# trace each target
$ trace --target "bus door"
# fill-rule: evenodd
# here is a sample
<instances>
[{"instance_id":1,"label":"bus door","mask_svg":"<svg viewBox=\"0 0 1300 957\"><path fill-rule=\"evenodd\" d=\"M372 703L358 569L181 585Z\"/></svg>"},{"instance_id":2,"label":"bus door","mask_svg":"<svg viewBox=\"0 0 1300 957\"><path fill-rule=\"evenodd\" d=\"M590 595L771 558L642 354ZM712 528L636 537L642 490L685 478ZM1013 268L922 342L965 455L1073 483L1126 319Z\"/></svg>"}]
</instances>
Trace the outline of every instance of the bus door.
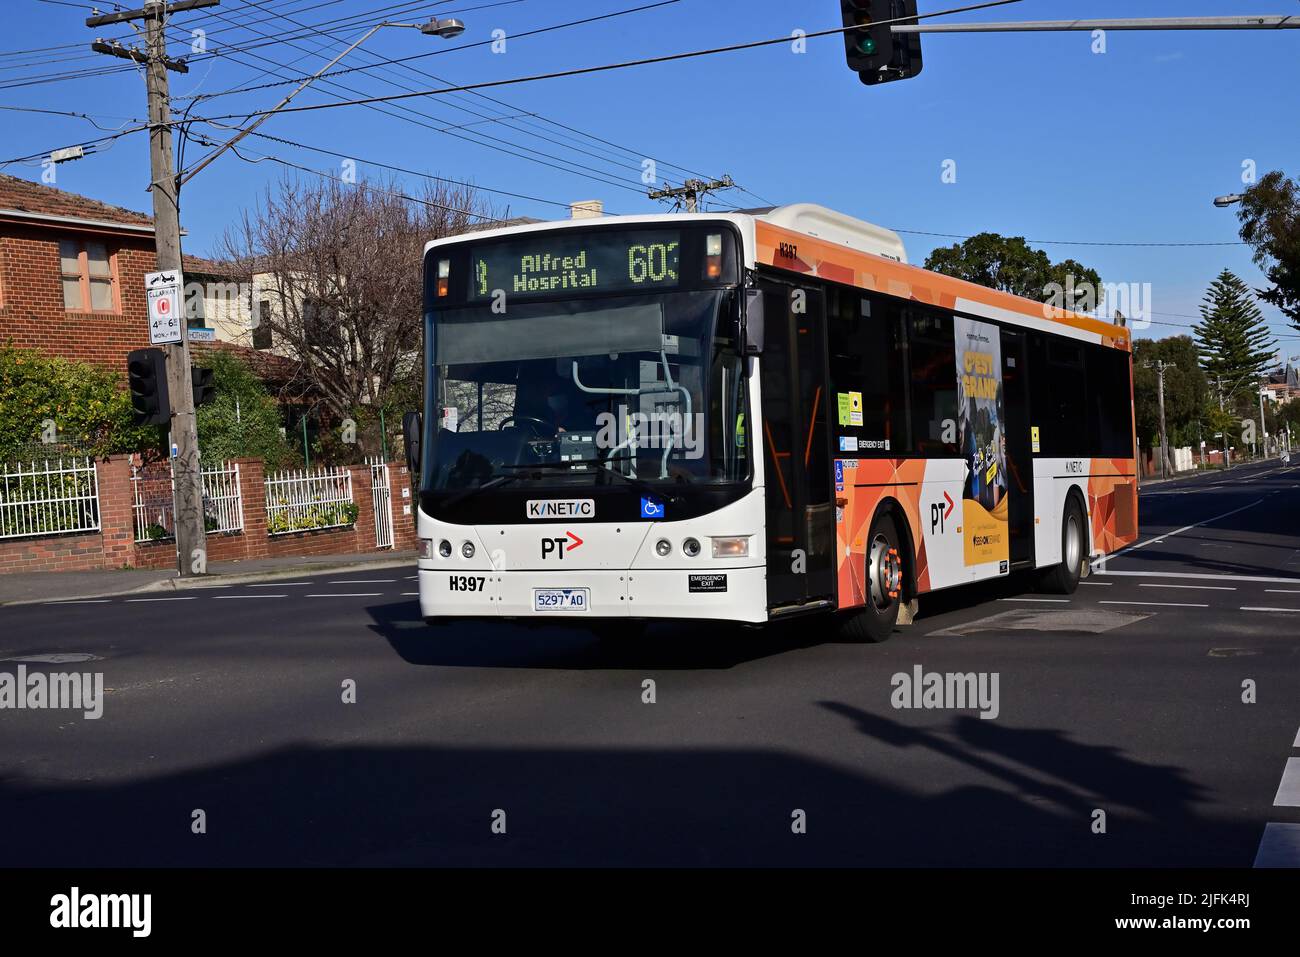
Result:
<instances>
[{"instance_id":1,"label":"bus door","mask_svg":"<svg viewBox=\"0 0 1300 957\"><path fill-rule=\"evenodd\" d=\"M1028 370L1026 360L1026 337L1024 332L1001 328L1002 375L1006 429L1005 438L1007 463L1008 519L1010 542L1009 558L1012 567L1022 563L1032 564L1034 531L1033 478L1031 426L1028 402Z\"/></svg>"},{"instance_id":2,"label":"bus door","mask_svg":"<svg viewBox=\"0 0 1300 957\"><path fill-rule=\"evenodd\" d=\"M832 464L829 449L825 304L822 290L764 280L765 346L760 360L767 533L767 576L769 608L835 597L834 555L835 538Z\"/></svg>"}]
</instances>

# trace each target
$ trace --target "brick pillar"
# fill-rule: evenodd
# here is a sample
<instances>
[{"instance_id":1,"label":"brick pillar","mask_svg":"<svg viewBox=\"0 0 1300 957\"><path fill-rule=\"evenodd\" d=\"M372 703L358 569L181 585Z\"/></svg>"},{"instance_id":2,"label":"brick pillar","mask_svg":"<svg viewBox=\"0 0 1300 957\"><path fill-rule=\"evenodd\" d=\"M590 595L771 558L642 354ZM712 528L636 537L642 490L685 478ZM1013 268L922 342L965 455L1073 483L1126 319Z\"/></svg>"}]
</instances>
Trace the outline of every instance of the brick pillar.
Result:
<instances>
[{"instance_id":1,"label":"brick pillar","mask_svg":"<svg viewBox=\"0 0 1300 957\"><path fill-rule=\"evenodd\" d=\"M137 565L133 507L134 503L129 457L118 456L96 464L100 514L103 567L109 569Z\"/></svg>"},{"instance_id":2,"label":"brick pillar","mask_svg":"<svg viewBox=\"0 0 1300 957\"><path fill-rule=\"evenodd\" d=\"M256 458L241 458L236 461L240 468L241 494L246 558L252 559L269 557L267 529L265 473L263 460Z\"/></svg>"},{"instance_id":3,"label":"brick pillar","mask_svg":"<svg viewBox=\"0 0 1300 957\"><path fill-rule=\"evenodd\" d=\"M412 477L404 462L391 462L389 467L393 511L393 529L394 549L398 551L413 550L417 545L416 513L417 509L417 490L412 487ZM404 496L403 491L409 491L409 496ZM409 514L404 513L409 507Z\"/></svg>"},{"instance_id":4,"label":"brick pillar","mask_svg":"<svg viewBox=\"0 0 1300 957\"><path fill-rule=\"evenodd\" d=\"M350 465L353 502L358 506L358 514L354 529L354 549L358 552L373 551L375 547L375 521L373 488L370 465Z\"/></svg>"}]
</instances>

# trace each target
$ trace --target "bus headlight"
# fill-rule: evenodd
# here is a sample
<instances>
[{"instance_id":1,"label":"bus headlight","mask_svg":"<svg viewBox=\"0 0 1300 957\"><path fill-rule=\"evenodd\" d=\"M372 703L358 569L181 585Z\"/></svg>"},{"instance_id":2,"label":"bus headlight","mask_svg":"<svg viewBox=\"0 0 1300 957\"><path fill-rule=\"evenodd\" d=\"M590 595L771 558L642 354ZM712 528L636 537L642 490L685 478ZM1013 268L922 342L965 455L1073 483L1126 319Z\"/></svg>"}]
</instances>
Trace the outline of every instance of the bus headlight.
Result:
<instances>
[{"instance_id":1,"label":"bus headlight","mask_svg":"<svg viewBox=\"0 0 1300 957\"><path fill-rule=\"evenodd\" d=\"M682 548L685 555L691 558L697 557L701 552L701 546L698 540L692 537L689 537L684 540Z\"/></svg>"},{"instance_id":2,"label":"bus headlight","mask_svg":"<svg viewBox=\"0 0 1300 957\"><path fill-rule=\"evenodd\" d=\"M461 553L465 559L472 559L475 553L475 548L472 542L467 541L462 544Z\"/></svg>"},{"instance_id":3,"label":"bus headlight","mask_svg":"<svg viewBox=\"0 0 1300 957\"><path fill-rule=\"evenodd\" d=\"M730 537L711 537L711 553L713 558L743 558L749 556L749 536L734 536Z\"/></svg>"},{"instance_id":4,"label":"bus headlight","mask_svg":"<svg viewBox=\"0 0 1300 957\"><path fill-rule=\"evenodd\" d=\"M661 557L666 557L671 553L672 547L668 539L661 539L656 542L655 548L656 554Z\"/></svg>"},{"instance_id":5,"label":"bus headlight","mask_svg":"<svg viewBox=\"0 0 1300 957\"><path fill-rule=\"evenodd\" d=\"M452 546L450 542L444 539L439 543L439 554L444 558L450 558L452 554Z\"/></svg>"}]
</instances>

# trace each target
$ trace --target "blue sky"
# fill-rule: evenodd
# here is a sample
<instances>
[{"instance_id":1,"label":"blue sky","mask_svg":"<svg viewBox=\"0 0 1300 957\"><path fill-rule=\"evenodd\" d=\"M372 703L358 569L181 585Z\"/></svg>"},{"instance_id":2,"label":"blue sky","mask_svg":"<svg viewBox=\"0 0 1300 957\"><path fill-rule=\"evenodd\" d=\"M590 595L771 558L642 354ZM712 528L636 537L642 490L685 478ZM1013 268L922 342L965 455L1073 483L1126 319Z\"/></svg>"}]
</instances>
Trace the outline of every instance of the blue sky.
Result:
<instances>
[{"instance_id":1,"label":"blue sky","mask_svg":"<svg viewBox=\"0 0 1300 957\"><path fill-rule=\"evenodd\" d=\"M641 158L656 157L661 179L687 176L672 163L709 176L727 173L756 195L732 192L735 204L814 201L892 228L964 235L989 230L1039 241L1054 259L1071 257L1097 269L1107 282L1151 283L1152 336L1175 334L1192 321L1207 284L1226 266L1255 286L1264 284L1245 247L1114 247L1042 242L1235 242L1237 217L1209 200L1242 187L1243 163L1300 174L1299 31L1109 33L1101 54L1087 33L925 36L925 70L916 79L867 89L846 68L839 38L810 39L801 55L787 45L483 91L500 102L463 95L403 101L434 127L474 123L461 134L497 136L489 147L358 106L275 116L262 131L358 158L357 174L419 181L366 165L371 160L555 201L600 198L615 213L660 210L640 193ZM837 0L689 0L526 38L524 31L635 7L655 0L469 0L400 4L390 0L222 0L220 7L177 16L171 53L185 56L184 30L204 28L210 51L305 33L285 17L310 26L351 16L357 25L326 37L297 38L195 63L188 76L172 75L172 95L209 94L313 71L380 19L457 15L469 29L448 42L405 30L382 30L339 66L363 66L375 59L433 53L409 64L453 83L471 83L722 45L839 25ZM3 88L17 79L126 64L79 46L24 57L0 56L0 105L86 112L113 129L144 114L144 80L129 67L116 74ZM211 254L221 233L285 168L274 162L248 163L228 154L187 185L182 200L187 252ZM1000 9L961 15L952 21L1300 12L1297 0L1144 0L1026 0ZM84 159L57 167L59 187L146 211L147 139L137 132ZM127 36L128 27L85 28L88 4L7 0L3 52ZM0 161L102 135L85 120L0 110ZM337 80L366 96L399 91L385 76L411 89L437 88L439 81L391 66L387 74L352 73ZM210 117L271 106L289 86L202 100L194 113ZM339 159L250 137L247 159L268 154L339 176ZM555 205L496 197L514 213L553 219L566 213ZM1284 355L1300 355L1300 334L1266 308ZM912 262L953 240L903 233ZM320 84L302 93L295 106L355 95ZM466 45L491 39L493 30L505 30L505 52ZM39 180L40 165L9 164L2 171ZM522 148L550 154L545 164L508 153ZM941 181L945 160L955 161L956 183ZM945 0L921 0L922 13L945 9ZM485 115L530 117L490 123Z\"/></svg>"}]
</instances>

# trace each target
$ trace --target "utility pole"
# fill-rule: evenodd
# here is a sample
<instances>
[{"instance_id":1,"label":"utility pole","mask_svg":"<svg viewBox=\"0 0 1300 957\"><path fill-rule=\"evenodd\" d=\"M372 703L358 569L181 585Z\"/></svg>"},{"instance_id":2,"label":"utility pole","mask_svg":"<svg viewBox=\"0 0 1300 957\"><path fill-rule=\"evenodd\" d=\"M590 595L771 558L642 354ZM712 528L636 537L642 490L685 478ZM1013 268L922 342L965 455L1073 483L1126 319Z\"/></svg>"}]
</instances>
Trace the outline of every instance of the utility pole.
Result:
<instances>
[{"instance_id":1,"label":"utility pole","mask_svg":"<svg viewBox=\"0 0 1300 957\"><path fill-rule=\"evenodd\" d=\"M148 0L143 8L90 17L85 21L88 28L140 20L144 21L145 51L97 42L92 49L145 63L150 134L150 170L157 271L174 271L181 276L182 261L177 177L173 155L168 70L188 71L183 61L171 60L166 56L165 24L170 13L218 5L219 0L178 0L169 4L161 0ZM180 576L206 574L206 545L202 486L188 342L188 329L182 329L180 342L165 344L168 388L171 404L170 438L174 489L174 520Z\"/></svg>"},{"instance_id":2,"label":"utility pole","mask_svg":"<svg viewBox=\"0 0 1300 957\"><path fill-rule=\"evenodd\" d=\"M673 201L675 210L685 207L685 213L698 213L698 200L707 193L726 188L734 188L735 184L729 175L724 175L721 180L704 181L697 179L688 179L679 187L668 187L648 192L648 198Z\"/></svg>"},{"instance_id":3,"label":"utility pole","mask_svg":"<svg viewBox=\"0 0 1300 957\"><path fill-rule=\"evenodd\" d=\"M1156 369L1158 376L1158 398L1160 441L1160 458L1161 477L1166 478L1172 469L1168 468L1168 448L1166 426L1164 395L1164 375L1167 368L1171 368L1174 364L1160 360L1144 363L1145 367Z\"/></svg>"}]
</instances>

